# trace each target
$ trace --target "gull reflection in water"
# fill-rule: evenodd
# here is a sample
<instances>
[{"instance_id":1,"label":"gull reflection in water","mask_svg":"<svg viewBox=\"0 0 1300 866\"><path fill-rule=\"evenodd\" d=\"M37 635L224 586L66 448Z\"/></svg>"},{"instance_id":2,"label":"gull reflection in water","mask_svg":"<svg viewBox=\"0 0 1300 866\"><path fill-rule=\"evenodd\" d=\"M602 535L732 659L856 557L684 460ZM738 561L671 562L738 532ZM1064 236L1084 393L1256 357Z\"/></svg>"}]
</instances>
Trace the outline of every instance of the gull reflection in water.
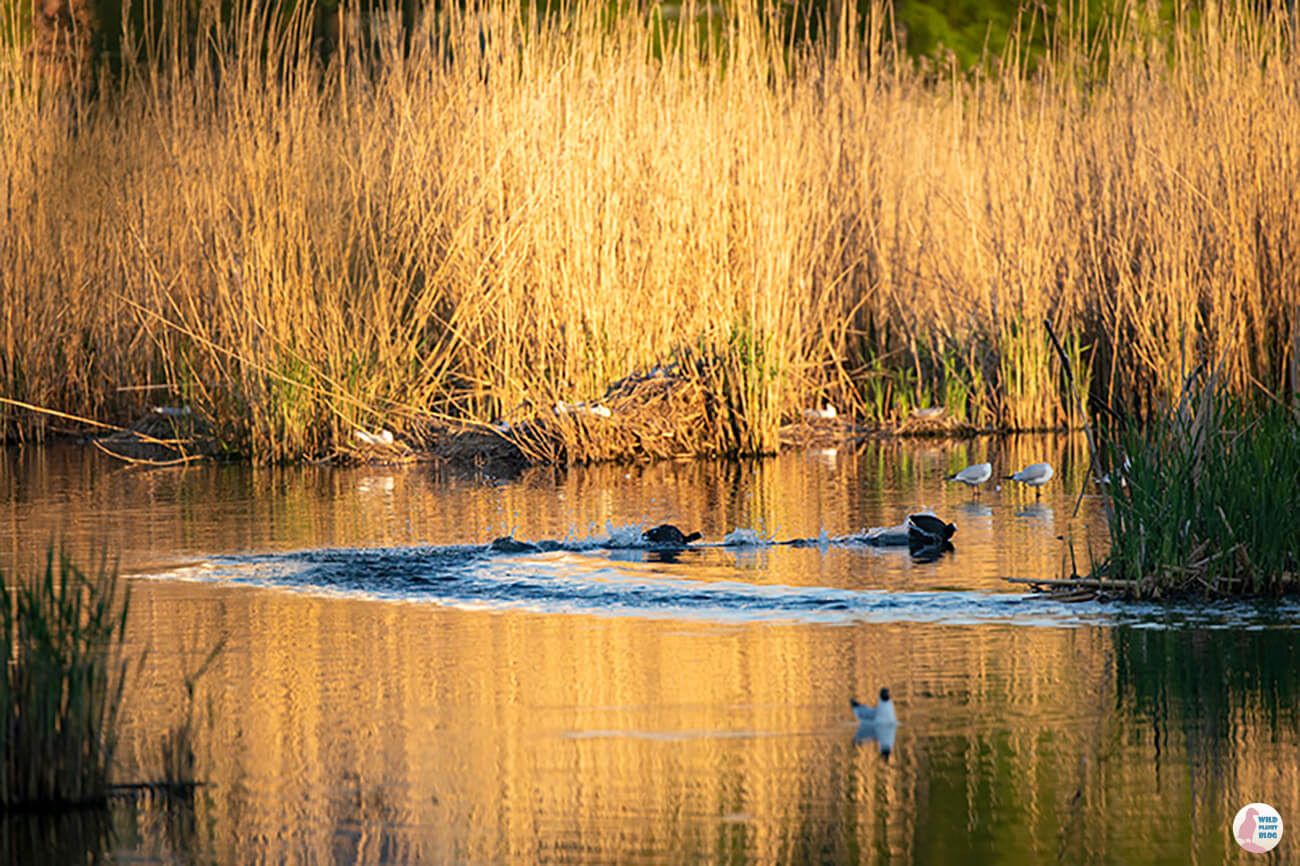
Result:
<instances>
[{"instance_id":1,"label":"gull reflection in water","mask_svg":"<svg viewBox=\"0 0 1300 866\"><path fill-rule=\"evenodd\" d=\"M986 520L990 520L993 515L993 509L991 505L987 505L979 502L967 502L954 506L956 510L969 519L973 519L978 518Z\"/></svg>"},{"instance_id":2,"label":"gull reflection in water","mask_svg":"<svg viewBox=\"0 0 1300 866\"><path fill-rule=\"evenodd\" d=\"M1054 521L1054 511L1052 507L1040 502L1028 504L1015 512L1017 517L1024 518L1035 522L1050 523Z\"/></svg>"},{"instance_id":3,"label":"gull reflection in water","mask_svg":"<svg viewBox=\"0 0 1300 866\"><path fill-rule=\"evenodd\" d=\"M882 687L879 693L879 703L875 706L861 704L855 699L850 700L851 707L858 722L858 728L854 739L855 745L873 741L878 744L882 757L887 761L893 748L897 727L897 715L888 687Z\"/></svg>"},{"instance_id":4,"label":"gull reflection in water","mask_svg":"<svg viewBox=\"0 0 1300 866\"><path fill-rule=\"evenodd\" d=\"M894 722L881 723L871 722L864 722L859 724L854 736L854 746L862 746L868 743L876 743L883 760L888 761L894 747L898 724Z\"/></svg>"}]
</instances>

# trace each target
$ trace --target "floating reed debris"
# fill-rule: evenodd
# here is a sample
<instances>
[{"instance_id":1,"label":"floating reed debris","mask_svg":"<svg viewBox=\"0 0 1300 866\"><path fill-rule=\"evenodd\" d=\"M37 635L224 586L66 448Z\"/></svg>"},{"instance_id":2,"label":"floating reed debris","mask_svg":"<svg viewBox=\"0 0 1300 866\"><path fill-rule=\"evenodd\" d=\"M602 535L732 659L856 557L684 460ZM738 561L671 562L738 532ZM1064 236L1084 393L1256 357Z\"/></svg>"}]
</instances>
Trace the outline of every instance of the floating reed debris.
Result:
<instances>
[{"instance_id":1,"label":"floating reed debris","mask_svg":"<svg viewBox=\"0 0 1300 866\"><path fill-rule=\"evenodd\" d=\"M92 440L96 447L110 456L128 463L149 466L176 466L204 459L219 453L219 444L206 431L206 426L188 406L180 407L155 406L126 430L118 430L107 436Z\"/></svg>"},{"instance_id":2,"label":"floating reed debris","mask_svg":"<svg viewBox=\"0 0 1300 866\"><path fill-rule=\"evenodd\" d=\"M1144 591L1140 581L1110 580L1092 578L1048 579L1003 577L1004 581L1015 584L1028 586L1033 593L1044 595L1052 600L1070 602L1101 600L1119 596L1140 597Z\"/></svg>"},{"instance_id":3,"label":"floating reed debris","mask_svg":"<svg viewBox=\"0 0 1300 866\"><path fill-rule=\"evenodd\" d=\"M7 663L0 667L0 809L50 810L103 803L110 791L109 776L117 736L117 717L128 664L119 654L127 614L129 593L102 554L89 574L74 565L66 551L50 547L42 573L29 577L2 574L3 596L0 600L0 648Z\"/></svg>"}]
</instances>

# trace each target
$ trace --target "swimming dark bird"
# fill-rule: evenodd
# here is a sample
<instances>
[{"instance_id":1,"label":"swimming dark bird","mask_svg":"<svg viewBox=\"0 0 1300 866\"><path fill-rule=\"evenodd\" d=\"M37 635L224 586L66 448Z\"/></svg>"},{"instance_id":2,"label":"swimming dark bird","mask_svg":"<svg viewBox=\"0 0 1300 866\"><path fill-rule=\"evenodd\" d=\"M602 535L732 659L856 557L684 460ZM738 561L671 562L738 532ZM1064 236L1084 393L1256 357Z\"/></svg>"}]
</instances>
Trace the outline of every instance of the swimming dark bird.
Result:
<instances>
[{"instance_id":1,"label":"swimming dark bird","mask_svg":"<svg viewBox=\"0 0 1300 866\"><path fill-rule=\"evenodd\" d=\"M514 554L538 552L542 549L535 544L514 539L512 536L505 536L494 539L489 545L489 549L494 552Z\"/></svg>"},{"instance_id":2,"label":"swimming dark bird","mask_svg":"<svg viewBox=\"0 0 1300 866\"><path fill-rule=\"evenodd\" d=\"M668 546L684 546L702 538L702 534L696 530L688 535L683 533L675 526L671 524L664 524L642 532L642 539L652 544Z\"/></svg>"},{"instance_id":3,"label":"swimming dark bird","mask_svg":"<svg viewBox=\"0 0 1300 866\"><path fill-rule=\"evenodd\" d=\"M894 705L891 699L888 687L881 689L879 694L880 702L877 706L864 705L851 698L851 706L860 725L892 725L898 723Z\"/></svg>"},{"instance_id":4,"label":"swimming dark bird","mask_svg":"<svg viewBox=\"0 0 1300 866\"><path fill-rule=\"evenodd\" d=\"M926 543L940 543L947 542L957 530L955 524L947 523L932 513L922 512L908 515L906 524L908 531L909 543L917 542Z\"/></svg>"}]
</instances>

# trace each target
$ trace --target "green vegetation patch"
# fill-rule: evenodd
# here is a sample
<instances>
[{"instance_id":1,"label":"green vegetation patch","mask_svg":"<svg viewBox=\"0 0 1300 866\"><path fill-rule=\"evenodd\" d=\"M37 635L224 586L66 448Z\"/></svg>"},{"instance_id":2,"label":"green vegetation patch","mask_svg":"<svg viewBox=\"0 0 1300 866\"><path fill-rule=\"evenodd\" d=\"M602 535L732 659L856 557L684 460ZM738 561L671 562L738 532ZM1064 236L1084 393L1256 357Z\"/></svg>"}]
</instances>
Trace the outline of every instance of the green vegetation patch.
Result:
<instances>
[{"instance_id":1,"label":"green vegetation patch","mask_svg":"<svg viewBox=\"0 0 1300 866\"><path fill-rule=\"evenodd\" d=\"M1300 422L1294 409L1275 404L1263 409L1252 408L1209 382L1187 391L1177 406L1153 419L1142 429L1126 429L1105 437L1104 451L1112 467L1107 479L1112 497L1110 574L1118 578L1144 580L1142 589L1156 594L1182 593L1278 594L1295 588L1300 565Z\"/></svg>"},{"instance_id":2,"label":"green vegetation patch","mask_svg":"<svg viewBox=\"0 0 1300 866\"><path fill-rule=\"evenodd\" d=\"M43 572L27 579L2 574L3 596L0 600L0 635L7 664L0 668L0 757L0 807L7 809L45 809L105 802L109 790L108 776L116 743L117 715L128 663L118 654L127 617L128 593L102 555L92 573L84 572L63 552L50 547Z\"/></svg>"}]
</instances>

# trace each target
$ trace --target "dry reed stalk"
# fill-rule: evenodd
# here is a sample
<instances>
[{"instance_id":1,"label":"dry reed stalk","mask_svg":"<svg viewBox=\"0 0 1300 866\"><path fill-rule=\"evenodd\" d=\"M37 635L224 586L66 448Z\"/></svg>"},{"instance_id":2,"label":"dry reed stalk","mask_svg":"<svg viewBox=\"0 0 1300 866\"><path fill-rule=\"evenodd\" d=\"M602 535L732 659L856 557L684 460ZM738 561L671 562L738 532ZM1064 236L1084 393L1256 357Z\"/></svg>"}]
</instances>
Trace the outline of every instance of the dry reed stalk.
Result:
<instances>
[{"instance_id":1,"label":"dry reed stalk","mask_svg":"<svg viewBox=\"0 0 1300 866\"><path fill-rule=\"evenodd\" d=\"M999 75L947 76L908 64L887 35L786 49L756 7L727 12L721 37L686 15L679 42L656 43L663 23L628 15L612 22L586 5L549 19L486 3L428 13L408 35L386 19L340 21L338 49L327 68L309 63L307 24L300 20L264 53L253 25L211 26L213 63L153 60L88 112L45 97L26 74L31 60L11 46L0 63L0 162L8 168L0 209L0 389L12 398L94 417L137 417L147 392L116 392L118 383L175 383L169 398L203 408L220 439L267 461L327 453L357 427L416 428L428 414L485 423L517 406L594 400L627 373L694 350L716 357L715 396L724 451L771 451L781 422L823 398L878 423L936 402L979 426L1040 427L1064 423L1060 382L1038 322L1047 318L1078 355L1076 373L1114 406L1122 396L1141 412L1178 390L1168 359L1187 333L1197 357L1225 357L1224 384L1241 395L1260 383L1285 391L1300 284L1300 103L1294 21L1232 4L1168 27L1116 27L1102 51L1066 34L1032 77L1009 54ZM577 454L618 454L620 438L584 428L563 439ZM41 436L43 420L3 412L0 435Z\"/></svg>"}]
</instances>

